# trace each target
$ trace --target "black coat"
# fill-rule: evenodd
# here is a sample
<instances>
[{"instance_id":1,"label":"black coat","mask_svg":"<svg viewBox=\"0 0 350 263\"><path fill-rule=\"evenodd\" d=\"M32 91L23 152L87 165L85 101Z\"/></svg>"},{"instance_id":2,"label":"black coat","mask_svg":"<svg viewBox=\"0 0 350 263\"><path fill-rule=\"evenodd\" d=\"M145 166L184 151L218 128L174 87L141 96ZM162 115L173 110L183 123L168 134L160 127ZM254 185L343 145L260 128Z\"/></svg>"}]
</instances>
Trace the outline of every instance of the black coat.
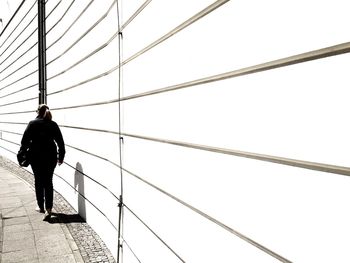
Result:
<instances>
[{"instance_id":1,"label":"black coat","mask_svg":"<svg viewBox=\"0 0 350 263\"><path fill-rule=\"evenodd\" d=\"M63 138L60 130L56 122L50 120L46 120L38 117L31 121L30 121L23 135L21 142L21 149L27 148L30 144L30 150L31 162L42 161L54 161L58 159L62 163L65 155L65 147ZM56 150L58 145L58 151Z\"/></svg>"}]
</instances>

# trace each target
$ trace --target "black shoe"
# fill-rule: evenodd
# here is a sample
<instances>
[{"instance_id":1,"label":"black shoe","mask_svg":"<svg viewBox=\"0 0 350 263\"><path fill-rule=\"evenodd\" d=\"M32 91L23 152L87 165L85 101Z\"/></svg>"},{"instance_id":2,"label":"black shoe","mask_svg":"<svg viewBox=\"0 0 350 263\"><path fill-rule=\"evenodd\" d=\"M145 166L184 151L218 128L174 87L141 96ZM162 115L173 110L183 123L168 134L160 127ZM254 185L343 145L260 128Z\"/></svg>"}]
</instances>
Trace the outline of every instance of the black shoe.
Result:
<instances>
[{"instance_id":1,"label":"black shoe","mask_svg":"<svg viewBox=\"0 0 350 263\"><path fill-rule=\"evenodd\" d=\"M43 221L45 221L49 222L51 218L51 212L47 212L46 210L44 217L43 216Z\"/></svg>"}]
</instances>

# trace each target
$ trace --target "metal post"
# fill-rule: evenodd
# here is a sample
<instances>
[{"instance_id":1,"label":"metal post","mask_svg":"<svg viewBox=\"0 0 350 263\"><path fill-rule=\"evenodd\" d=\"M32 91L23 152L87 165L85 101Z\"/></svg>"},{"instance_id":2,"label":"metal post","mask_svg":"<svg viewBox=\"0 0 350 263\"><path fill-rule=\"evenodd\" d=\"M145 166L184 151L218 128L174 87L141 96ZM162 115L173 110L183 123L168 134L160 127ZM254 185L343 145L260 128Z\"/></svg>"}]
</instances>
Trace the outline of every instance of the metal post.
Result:
<instances>
[{"instance_id":1,"label":"metal post","mask_svg":"<svg viewBox=\"0 0 350 263\"><path fill-rule=\"evenodd\" d=\"M117 263L121 262L121 253L122 249L123 249L121 240L122 236L121 235L122 227L122 223L123 205L123 195L120 195L119 204L119 211L118 228L118 242L117 259Z\"/></svg>"},{"instance_id":2,"label":"metal post","mask_svg":"<svg viewBox=\"0 0 350 263\"><path fill-rule=\"evenodd\" d=\"M45 18L46 20L45 9L45 0L38 0L38 58L39 66L38 70L39 74L39 104L47 103L47 95L46 82L47 78L46 71L46 23Z\"/></svg>"}]
</instances>

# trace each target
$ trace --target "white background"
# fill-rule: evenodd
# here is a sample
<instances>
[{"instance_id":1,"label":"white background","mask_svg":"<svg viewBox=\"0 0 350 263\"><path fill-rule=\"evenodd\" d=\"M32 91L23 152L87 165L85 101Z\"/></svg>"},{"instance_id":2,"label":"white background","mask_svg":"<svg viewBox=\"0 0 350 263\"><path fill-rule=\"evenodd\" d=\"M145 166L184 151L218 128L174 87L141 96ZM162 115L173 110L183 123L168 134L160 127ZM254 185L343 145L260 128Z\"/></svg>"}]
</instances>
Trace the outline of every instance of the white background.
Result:
<instances>
[{"instance_id":1,"label":"white background","mask_svg":"<svg viewBox=\"0 0 350 263\"><path fill-rule=\"evenodd\" d=\"M348 116L349 58L347 54L269 71L122 102L122 131L127 133L329 164L348 166L350 153ZM123 167L163 189L290 260L294 262L349 262L350 214L348 207L350 196L350 182L348 177L285 166L132 138L125 135L123 149ZM252 1L230 1L200 20L124 66L122 72L122 97L165 87L349 41L349 1ZM276 262L273 258L196 214L124 172L124 202L187 262ZM60 124L118 131L118 104L61 110L55 108L116 99L118 95L118 70L68 91L48 96L48 102L53 111L54 119ZM125 60L212 3L214 1L154 0L143 11L123 32L122 58ZM177 258L154 237L126 208L124 222L124 238L142 262L178 262ZM107 71L118 64L118 44L116 38L103 50L64 74L48 81L48 92L60 90ZM59 59L48 66L48 77L60 72L108 40L117 29L117 11L115 5L102 22ZM66 143L119 163L118 135L62 128ZM66 162L107 186L119 197L120 191L120 171L109 163L68 147ZM116 232L98 211L82 199L60 179L56 178L55 187L85 217L116 256ZM56 169L56 173L63 177L93 202L117 225L117 201L107 192L88 179L83 179L70 167L64 165ZM65 51L79 36L107 11L113 1L104 0L95 2L59 43L48 50L48 61ZM81 0L74 4L63 20L47 35L48 45L64 32L89 1ZM122 22L126 21L144 1L122 1ZM63 1L47 21L47 28L52 27L71 2ZM124 262L137 262L128 248L124 245ZM20 106L3 108L2 112L30 107L24 104ZM17 118L27 122L32 116L27 114ZM47 10L51 10L57 1L48 1ZM13 120L13 116L2 115L1 120ZM19 129L9 125L6 129ZM22 85L31 83L28 78ZM1 153L15 159L9 153Z\"/></svg>"}]
</instances>

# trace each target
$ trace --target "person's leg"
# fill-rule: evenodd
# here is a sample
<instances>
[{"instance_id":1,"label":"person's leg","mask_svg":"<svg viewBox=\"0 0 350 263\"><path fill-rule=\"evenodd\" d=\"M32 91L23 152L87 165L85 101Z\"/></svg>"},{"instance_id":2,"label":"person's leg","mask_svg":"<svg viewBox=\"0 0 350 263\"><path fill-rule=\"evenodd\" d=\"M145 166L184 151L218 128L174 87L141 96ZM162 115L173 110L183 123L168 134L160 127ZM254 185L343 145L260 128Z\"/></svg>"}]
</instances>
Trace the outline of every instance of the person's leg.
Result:
<instances>
[{"instance_id":1,"label":"person's leg","mask_svg":"<svg viewBox=\"0 0 350 263\"><path fill-rule=\"evenodd\" d=\"M41 212L42 211L44 210L44 188L43 183L39 176L35 176L35 189L37 204Z\"/></svg>"},{"instance_id":2,"label":"person's leg","mask_svg":"<svg viewBox=\"0 0 350 263\"><path fill-rule=\"evenodd\" d=\"M45 206L46 210L51 212L51 210L53 206L53 184L52 180L53 176L53 173L49 173L45 175L45 182L44 186L45 190Z\"/></svg>"},{"instance_id":3,"label":"person's leg","mask_svg":"<svg viewBox=\"0 0 350 263\"><path fill-rule=\"evenodd\" d=\"M53 178L53 174L56 164L56 162L52 163L48 163L45 170L44 182L45 198L45 204L46 212L44 218L45 221L50 220L51 216L52 209L53 205L53 184L52 180Z\"/></svg>"},{"instance_id":4,"label":"person's leg","mask_svg":"<svg viewBox=\"0 0 350 263\"><path fill-rule=\"evenodd\" d=\"M44 212L44 184L42 178L42 173L39 165L33 164L32 165L32 169L34 174L35 184L35 191L37 203L38 207L40 212Z\"/></svg>"}]
</instances>

